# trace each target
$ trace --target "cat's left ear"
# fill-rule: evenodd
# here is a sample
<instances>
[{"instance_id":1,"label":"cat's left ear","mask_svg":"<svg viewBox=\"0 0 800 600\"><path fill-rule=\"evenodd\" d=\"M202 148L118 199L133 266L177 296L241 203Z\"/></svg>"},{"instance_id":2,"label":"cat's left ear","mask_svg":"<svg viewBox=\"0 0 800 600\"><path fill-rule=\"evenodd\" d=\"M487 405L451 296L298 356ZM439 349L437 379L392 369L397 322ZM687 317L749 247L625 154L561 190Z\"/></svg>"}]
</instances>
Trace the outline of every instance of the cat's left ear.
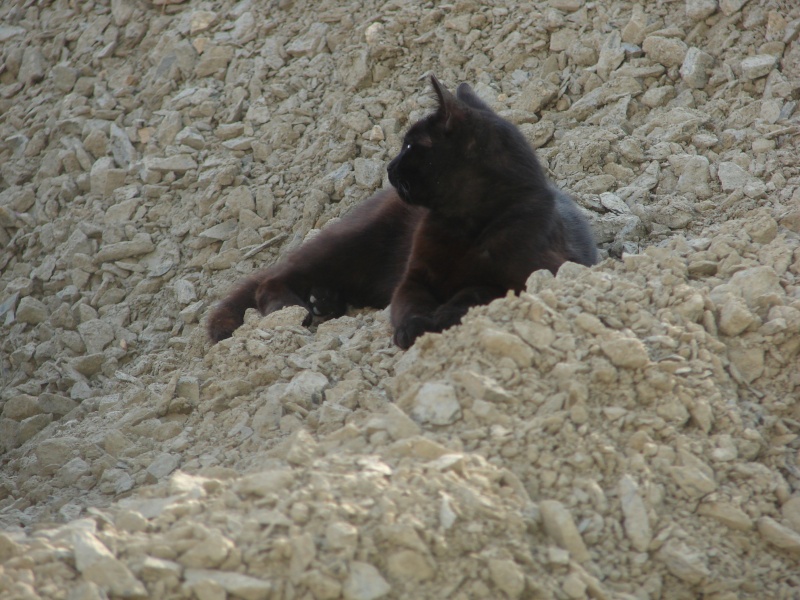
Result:
<instances>
[{"instance_id":1,"label":"cat's left ear","mask_svg":"<svg viewBox=\"0 0 800 600\"><path fill-rule=\"evenodd\" d=\"M434 75L431 75L431 82L439 101L439 110L445 122L445 129L448 131L452 130L455 125L465 119L467 115L468 109L459 99L443 86Z\"/></svg>"}]
</instances>

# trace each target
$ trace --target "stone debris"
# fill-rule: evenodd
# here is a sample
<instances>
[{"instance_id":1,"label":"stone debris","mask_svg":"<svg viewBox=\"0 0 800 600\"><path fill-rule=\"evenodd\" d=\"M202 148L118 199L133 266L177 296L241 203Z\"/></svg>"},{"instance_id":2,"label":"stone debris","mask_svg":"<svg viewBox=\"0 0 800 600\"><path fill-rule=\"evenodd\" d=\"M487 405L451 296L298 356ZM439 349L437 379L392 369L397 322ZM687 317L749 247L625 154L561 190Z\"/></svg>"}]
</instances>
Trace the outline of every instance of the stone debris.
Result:
<instances>
[{"instance_id":1,"label":"stone debris","mask_svg":"<svg viewBox=\"0 0 800 600\"><path fill-rule=\"evenodd\" d=\"M112 0L103 2L3 3L0 9L0 586L0 600L136 598L663 598L794 597L800 540L797 400L800 396L800 172L796 147L800 61L800 7L774 0L687 0L682 3L551 1L544 3L278 3ZM263 318L252 310L233 337L211 347L204 335L204 315L241 277L274 262L386 183L385 169L408 125L434 106L424 79L432 70L450 87L467 80L483 100L522 129L554 182L574 195L593 223L604 261L590 270L573 264L531 276L526 291L471 310L460 327L422 338L406 353L392 345L388 311L352 310L346 316L305 327L306 309L293 306Z\"/></svg>"}]
</instances>

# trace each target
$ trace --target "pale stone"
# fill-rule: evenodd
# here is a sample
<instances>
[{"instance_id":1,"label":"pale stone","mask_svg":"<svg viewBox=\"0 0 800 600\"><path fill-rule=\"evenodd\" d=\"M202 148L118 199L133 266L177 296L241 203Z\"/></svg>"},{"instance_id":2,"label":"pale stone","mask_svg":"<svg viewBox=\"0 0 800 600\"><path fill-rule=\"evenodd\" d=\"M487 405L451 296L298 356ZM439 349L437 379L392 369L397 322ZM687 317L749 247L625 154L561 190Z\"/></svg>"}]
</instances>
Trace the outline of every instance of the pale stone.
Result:
<instances>
[{"instance_id":1,"label":"pale stone","mask_svg":"<svg viewBox=\"0 0 800 600\"><path fill-rule=\"evenodd\" d=\"M621 34L618 29L613 29L607 36L601 47L598 61L596 67L596 72L604 81L608 79L610 75L623 61L625 57L625 52L622 46Z\"/></svg>"},{"instance_id":2,"label":"pale stone","mask_svg":"<svg viewBox=\"0 0 800 600\"><path fill-rule=\"evenodd\" d=\"M680 73L681 77L686 84L692 88L701 89L706 86L708 79L708 70L713 66L714 60L711 55L695 47L690 47L686 54L680 69Z\"/></svg>"},{"instance_id":3,"label":"pale stone","mask_svg":"<svg viewBox=\"0 0 800 600\"><path fill-rule=\"evenodd\" d=\"M23 552L23 547L12 539L7 535L3 533L0 533L0 563L3 563L12 558L19 555Z\"/></svg>"},{"instance_id":4,"label":"pale stone","mask_svg":"<svg viewBox=\"0 0 800 600\"><path fill-rule=\"evenodd\" d=\"M720 0L720 8L725 16L730 16L737 12L741 10L744 5L749 1L747 0Z\"/></svg>"},{"instance_id":5,"label":"pale stone","mask_svg":"<svg viewBox=\"0 0 800 600\"><path fill-rule=\"evenodd\" d=\"M794 496L786 501L781 508L781 514L787 525L789 526L798 533L800 533L800 496Z\"/></svg>"},{"instance_id":6,"label":"pale stone","mask_svg":"<svg viewBox=\"0 0 800 600\"><path fill-rule=\"evenodd\" d=\"M405 580L420 581L424 581L432 578L435 573L425 556L413 550L404 549L390 554L387 560L387 567L389 574L398 579Z\"/></svg>"},{"instance_id":7,"label":"pale stone","mask_svg":"<svg viewBox=\"0 0 800 600\"><path fill-rule=\"evenodd\" d=\"M25 394L21 394L10 398L4 404L1 413L3 417L17 421L21 421L35 415L43 412L39 405L36 397Z\"/></svg>"},{"instance_id":8,"label":"pale stone","mask_svg":"<svg viewBox=\"0 0 800 600\"><path fill-rule=\"evenodd\" d=\"M307 532L301 534L292 536L290 541L292 552L289 567L289 575L294 580L299 579L308 568L313 561L316 555L316 547L314 539L311 533ZM297 519L300 523L304 519Z\"/></svg>"},{"instance_id":9,"label":"pale stone","mask_svg":"<svg viewBox=\"0 0 800 600\"><path fill-rule=\"evenodd\" d=\"M797 532L779 523L773 519L765 516L758 519L757 524L758 530L761 535L767 542L784 550L795 553L800 552L800 533Z\"/></svg>"},{"instance_id":10,"label":"pale stone","mask_svg":"<svg viewBox=\"0 0 800 600\"><path fill-rule=\"evenodd\" d=\"M487 351L500 357L506 357L510 358L520 367L529 367L533 360L534 354L532 349L516 335L494 329L487 329L481 332L479 340L481 344Z\"/></svg>"},{"instance_id":11,"label":"pale stone","mask_svg":"<svg viewBox=\"0 0 800 600\"><path fill-rule=\"evenodd\" d=\"M756 316L752 314L744 304L741 299L729 296L720 309L720 315L718 323L719 331L723 334L729 336L736 336L743 332L756 322Z\"/></svg>"},{"instance_id":12,"label":"pale stone","mask_svg":"<svg viewBox=\"0 0 800 600\"><path fill-rule=\"evenodd\" d=\"M602 350L615 366L627 368L640 368L645 366L649 363L649 358L647 350L643 343L637 338L623 337L614 337L602 341L600 345Z\"/></svg>"},{"instance_id":13,"label":"pale stone","mask_svg":"<svg viewBox=\"0 0 800 600\"><path fill-rule=\"evenodd\" d=\"M287 489L294 480L294 473L290 470L271 470L252 474L244 477L239 481L236 487L239 494L249 495L264 496L275 493L279 493Z\"/></svg>"},{"instance_id":14,"label":"pale stone","mask_svg":"<svg viewBox=\"0 0 800 600\"><path fill-rule=\"evenodd\" d=\"M418 424L414 421L394 404L391 403L386 406L386 413L384 422L387 431L394 440L404 439L419 434L421 430Z\"/></svg>"},{"instance_id":15,"label":"pale stone","mask_svg":"<svg viewBox=\"0 0 800 600\"><path fill-rule=\"evenodd\" d=\"M549 326L530 321L514 321L514 329L521 339L534 348L541 350L546 350L550 348L556 337L555 331Z\"/></svg>"},{"instance_id":16,"label":"pale stone","mask_svg":"<svg viewBox=\"0 0 800 600\"><path fill-rule=\"evenodd\" d=\"M190 21L190 35L194 35L202 32L210 28L210 27L217 19L217 13L206 10L193 11Z\"/></svg>"},{"instance_id":17,"label":"pale stone","mask_svg":"<svg viewBox=\"0 0 800 600\"><path fill-rule=\"evenodd\" d=\"M760 55L752 56L746 58L741 61L742 78L751 80L766 76L770 73L775 66L778 60L777 56L770 54L764 54Z\"/></svg>"},{"instance_id":18,"label":"pale stone","mask_svg":"<svg viewBox=\"0 0 800 600\"><path fill-rule=\"evenodd\" d=\"M119 530L133 533L147 530L148 522L140 512L132 510L122 510L117 513L114 521L115 525Z\"/></svg>"},{"instance_id":19,"label":"pale stone","mask_svg":"<svg viewBox=\"0 0 800 600\"><path fill-rule=\"evenodd\" d=\"M646 38L643 42L642 47L644 51L650 59L667 67L675 67L680 66L683 62L689 47L682 40L652 35Z\"/></svg>"},{"instance_id":20,"label":"pale stone","mask_svg":"<svg viewBox=\"0 0 800 600\"><path fill-rule=\"evenodd\" d=\"M741 531L746 531L753 528L753 521L744 511L737 507L728 503L722 502L704 502L698 508L698 514L710 517L730 528Z\"/></svg>"},{"instance_id":21,"label":"pale stone","mask_svg":"<svg viewBox=\"0 0 800 600\"><path fill-rule=\"evenodd\" d=\"M341 597L342 584L334 578L323 574L319 570L313 569L305 575L303 580L305 584L311 592L315 600L335 600Z\"/></svg>"},{"instance_id":22,"label":"pale stone","mask_svg":"<svg viewBox=\"0 0 800 600\"><path fill-rule=\"evenodd\" d=\"M670 468L670 474L683 491L691 497L696 498L703 496L716 490L717 486L716 481L701 470L694 466L680 466Z\"/></svg>"},{"instance_id":23,"label":"pale stone","mask_svg":"<svg viewBox=\"0 0 800 600\"><path fill-rule=\"evenodd\" d=\"M698 155L696 156L687 156L679 162L676 162L680 169L680 175L675 189L679 192L694 194L698 198L708 198L713 194L709 184L710 170L710 165L709 160L704 156Z\"/></svg>"},{"instance_id":24,"label":"pale stone","mask_svg":"<svg viewBox=\"0 0 800 600\"><path fill-rule=\"evenodd\" d=\"M225 72L234 55L234 48L227 46L212 46L208 45L204 49L194 69L195 75L199 78L218 75ZM171 171L176 169L167 169Z\"/></svg>"},{"instance_id":25,"label":"pale stone","mask_svg":"<svg viewBox=\"0 0 800 600\"><path fill-rule=\"evenodd\" d=\"M274 585L270 582L239 573L204 569L186 569L184 576L187 585L193 589L204 581L213 581L224 589L227 593L244 600L266 600L272 597Z\"/></svg>"},{"instance_id":26,"label":"pale stone","mask_svg":"<svg viewBox=\"0 0 800 600\"><path fill-rule=\"evenodd\" d=\"M705 19L713 14L717 9L717 0L686 0L685 9L686 15L693 20L700 21Z\"/></svg>"},{"instance_id":27,"label":"pale stone","mask_svg":"<svg viewBox=\"0 0 800 600\"><path fill-rule=\"evenodd\" d=\"M460 371L453 374L453 378L454 382L462 386L473 398L494 403L509 403L514 402L513 396L507 391L494 379L488 376L472 371Z\"/></svg>"},{"instance_id":28,"label":"pale stone","mask_svg":"<svg viewBox=\"0 0 800 600\"><path fill-rule=\"evenodd\" d=\"M638 491L638 483L628 474L622 476L619 483L619 492L624 520L624 529L634 548L639 552L646 552L652 539L652 533L646 507Z\"/></svg>"},{"instance_id":29,"label":"pale stone","mask_svg":"<svg viewBox=\"0 0 800 600\"><path fill-rule=\"evenodd\" d=\"M291 41L286 47L286 53L293 57L304 56L312 57L324 51L326 47L326 37L329 27L324 23L313 23L308 31Z\"/></svg>"},{"instance_id":30,"label":"pale stone","mask_svg":"<svg viewBox=\"0 0 800 600\"><path fill-rule=\"evenodd\" d=\"M315 439L304 429L299 429L292 437L286 456L287 461L294 465L309 465L317 453L318 445Z\"/></svg>"},{"instance_id":31,"label":"pale stone","mask_svg":"<svg viewBox=\"0 0 800 600\"><path fill-rule=\"evenodd\" d=\"M110 157L103 156L96 161L91 168L90 177L91 192L104 197L110 196L113 191L123 185L125 181L126 170L114 167L114 160Z\"/></svg>"},{"instance_id":32,"label":"pale stone","mask_svg":"<svg viewBox=\"0 0 800 600\"><path fill-rule=\"evenodd\" d=\"M208 228L198 234L201 237L217 241L224 241L230 239L236 233L238 226L238 221L235 219L230 219Z\"/></svg>"},{"instance_id":33,"label":"pale stone","mask_svg":"<svg viewBox=\"0 0 800 600\"><path fill-rule=\"evenodd\" d=\"M373 565L362 562L355 561L350 564L350 568L348 576L344 583L342 591L345 600L376 600L389 594L392 588L388 582L382 577L380 573Z\"/></svg>"},{"instance_id":34,"label":"pale stone","mask_svg":"<svg viewBox=\"0 0 800 600\"><path fill-rule=\"evenodd\" d=\"M325 389L330 386L330 382L326 376L321 373L309 370L304 370L294 376L287 386L281 400L283 402L292 401L297 402L304 406L308 406L320 403Z\"/></svg>"},{"instance_id":35,"label":"pale stone","mask_svg":"<svg viewBox=\"0 0 800 600\"><path fill-rule=\"evenodd\" d=\"M729 161L725 161L720 163L718 167L718 177L724 191L742 190L753 178L750 174L737 164Z\"/></svg>"},{"instance_id":36,"label":"pale stone","mask_svg":"<svg viewBox=\"0 0 800 600\"><path fill-rule=\"evenodd\" d=\"M141 232L134 235L132 240L103 245L94 257L94 262L97 264L116 261L127 258L131 258L152 252L155 248L149 233Z\"/></svg>"},{"instance_id":37,"label":"pale stone","mask_svg":"<svg viewBox=\"0 0 800 600\"><path fill-rule=\"evenodd\" d=\"M544 500L539 505L545 531L559 546L569 551L576 561L583 562L589 560L590 555L570 513L561 502L553 500Z\"/></svg>"},{"instance_id":38,"label":"pale stone","mask_svg":"<svg viewBox=\"0 0 800 600\"><path fill-rule=\"evenodd\" d=\"M659 551L656 555L665 565L671 574L684 581L691 584L699 584L710 575L702 554L696 550L679 541L670 539Z\"/></svg>"},{"instance_id":39,"label":"pale stone","mask_svg":"<svg viewBox=\"0 0 800 600\"><path fill-rule=\"evenodd\" d=\"M37 459L38 467L39 471L45 475L53 474L62 466L78 453L79 439L72 437L63 437L59 438L51 438L43 441L36 446L34 453Z\"/></svg>"},{"instance_id":40,"label":"pale stone","mask_svg":"<svg viewBox=\"0 0 800 600\"><path fill-rule=\"evenodd\" d=\"M171 576L176 578L180 578L182 573L182 567L178 563L168 560L147 556L142 564L139 573L140 577L145 581L154 582Z\"/></svg>"},{"instance_id":41,"label":"pale stone","mask_svg":"<svg viewBox=\"0 0 800 600\"><path fill-rule=\"evenodd\" d=\"M556 96L558 92L558 87L546 80L540 79L534 79L525 85L513 101L512 107L518 110L524 111L528 113L538 113L551 102Z\"/></svg>"},{"instance_id":42,"label":"pale stone","mask_svg":"<svg viewBox=\"0 0 800 600\"><path fill-rule=\"evenodd\" d=\"M146 169L159 172L170 172L183 173L190 170L196 169L198 165L190 155L186 154L179 154L166 157L148 156L144 158L144 165Z\"/></svg>"},{"instance_id":43,"label":"pale stone","mask_svg":"<svg viewBox=\"0 0 800 600\"><path fill-rule=\"evenodd\" d=\"M142 583L138 581L124 564L116 559L106 546L88 531L74 530L73 535L75 562L76 567L86 580L96 584L113 595L125 597L144 597L148 594Z\"/></svg>"},{"instance_id":44,"label":"pale stone","mask_svg":"<svg viewBox=\"0 0 800 600\"><path fill-rule=\"evenodd\" d=\"M414 399L411 416L419 422L435 425L448 425L453 423L461 417L461 408L454 389L451 385L439 382L427 382L421 386Z\"/></svg>"},{"instance_id":45,"label":"pale stone","mask_svg":"<svg viewBox=\"0 0 800 600\"><path fill-rule=\"evenodd\" d=\"M377 161L360 157L355 159L353 166L356 183L370 189L378 187L383 179L384 165Z\"/></svg>"},{"instance_id":46,"label":"pale stone","mask_svg":"<svg viewBox=\"0 0 800 600\"><path fill-rule=\"evenodd\" d=\"M18 321L32 325L36 325L47 319L48 315L47 307L39 300L30 296L24 296L19 302L16 313L16 317Z\"/></svg>"},{"instance_id":47,"label":"pale stone","mask_svg":"<svg viewBox=\"0 0 800 600\"><path fill-rule=\"evenodd\" d=\"M645 37L648 23L648 17L641 4L633 4L631 17L628 22L622 30L622 41L628 43L639 45L642 43Z\"/></svg>"},{"instance_id":48,"label":"pale stone","mask_svg":"<svg viewBox=\"0 0 800 600\"><path fill-rule=\"evenodd\" d=\"M147 479L149 483L155 483L165 478L179 466L181 460L179 455L162 452L157 455L146 470Z\"/></svg>"},{"instance_id":49,"label":"pale stone","mask_svg":"<svg viewBox=\"0 0 800 600\"><path fill-rule=\"evenodd\" d=\"M758 307L758 302L760 297L773 294L779 296L786 295L780 284L779 277L773 268L765 265L740 270L734 274L729 283L732 288L741 291L742 296L747 304L752 308Z\"/></svg>"},{"instance_id":50,"label":"pale stone","mask_svg":"<svg viewBox=\"0 0 800 600\"><path fill-rule=\"evenodd\" d=\"M580 600L586 598L587 585L577 572L572 572L565 577L562 587L567 596L576 600Z\"/></svg>"},{"instance_id":51,"label":"pale stone","mask_svg":"<svg viewBox=\"0 0 800 600\"><path fill-rule=\"evenodd\" d=\"M490 559L488 564L490 576L493 582L508 598L515 599L521 596L525 588L525 576L523 570L517 563L512 560L502 559Z\"/></svg>"},{"instance_id":52,"label":"pale stone","mask_svg":"<svg viewBox=\"0 0 800 600\"><path fill-rule=\"evenodd\" d=\"M209 568L218 567L228 556L230 552L234 547L233 542L223 536L219 531L213 530L206 538L196 541L195 545L190 548L179 558L179 562L183 565L190 568Z\"/></svg>"}]
</instances>

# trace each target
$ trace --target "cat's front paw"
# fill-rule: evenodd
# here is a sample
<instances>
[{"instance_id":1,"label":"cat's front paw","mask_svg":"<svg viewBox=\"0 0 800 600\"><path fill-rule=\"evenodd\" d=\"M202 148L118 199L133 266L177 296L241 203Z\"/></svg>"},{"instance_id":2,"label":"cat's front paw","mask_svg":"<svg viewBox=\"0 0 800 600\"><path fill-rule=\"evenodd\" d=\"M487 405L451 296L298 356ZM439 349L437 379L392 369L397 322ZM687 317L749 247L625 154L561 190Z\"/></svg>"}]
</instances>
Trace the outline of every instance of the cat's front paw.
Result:
<instances>
[{"instance_id":1,"label":"cat's front paw","mask_svg":"<svg viewBox=\"0 0 800 600\"><path fill-rule=\"evenodd\" d=\"M241 316L230 310L228 306L222 304L213 310L207 322L207 330L212 343L216 343L232 336L233 332L244 322Z\"/></svg>"},{"instance_id":2,"label":"cat's front paw","mask_svg":"<svg viewBox=\"0 0 800 600\"><path fill-rule=\"evenodd\" d=\"M436 331L435 322L430 317L416 316L411 316L404 320L396 329L394 335L394 341L397 346L404 350L409 348L419 336L428 331Z\"/></svg>"}]
</instances>

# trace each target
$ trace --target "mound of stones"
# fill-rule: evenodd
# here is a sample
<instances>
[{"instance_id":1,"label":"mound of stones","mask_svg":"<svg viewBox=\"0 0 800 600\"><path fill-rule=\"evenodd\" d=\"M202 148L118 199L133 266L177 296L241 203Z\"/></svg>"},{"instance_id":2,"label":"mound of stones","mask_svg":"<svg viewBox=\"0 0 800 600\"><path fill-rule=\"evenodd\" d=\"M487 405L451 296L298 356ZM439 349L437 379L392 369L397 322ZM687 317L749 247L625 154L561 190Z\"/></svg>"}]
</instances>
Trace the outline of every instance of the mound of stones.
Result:
<instances>
[{"instance_id":1,"label":"mound of stones","mask_svg":"<svg viewBox=\"0 0 800 600\"><path fill-rule=\"evenodd\" d=\"M89 1L18 2L0 6L0 600L136 598L234 599L521 598L713 599L794 597L800 541L800 168L797 145L800 80L800 8L777 0L704 0L642 5L625 0L423 4L399 2ZM385 164L396 153L404 129L434 106L424 79L431 71L451 87L462 80L526 134L555 183L572 192L591 220L605 261L590 269L567 264L556 275L534 273L525 292L472 310L460 327L422 338L406 353L393 346L387 312L365 310L303 328L303 312L292 308L264 317L252 311L232 338L211 347L201 327L208 308L241 276L273 262L385 184Z\"/></svg>"}]
</instances>

